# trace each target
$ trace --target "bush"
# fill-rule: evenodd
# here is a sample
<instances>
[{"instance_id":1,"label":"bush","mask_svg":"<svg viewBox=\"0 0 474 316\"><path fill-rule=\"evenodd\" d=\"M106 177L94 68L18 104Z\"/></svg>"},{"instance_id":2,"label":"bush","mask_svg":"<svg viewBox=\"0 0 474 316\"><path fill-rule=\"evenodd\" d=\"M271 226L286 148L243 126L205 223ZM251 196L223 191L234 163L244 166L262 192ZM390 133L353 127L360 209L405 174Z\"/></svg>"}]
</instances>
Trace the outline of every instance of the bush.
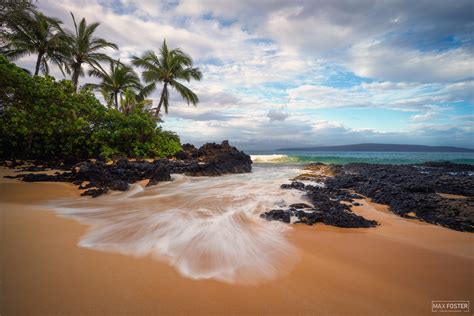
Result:
<instances>
[{"instance_id":1,"label":"bush","mask_svg":"<svg viewBox=\"0 0 474 316\"><path fill-rule=\"evenodd\" d=\"M164 131L156 127L156 120L148 114L137 110L126 116L117 110L111 109L106 112L103 122L96 130L94 134L91 145L100 148L100 155L107 157L114 155L121 155L125 153L129 156L136 157L165 157L172 156L181 149L180 141L176 134Z\"/></svg>"},{"instance_id":2,"label":"bush","mask_svg":"<svg viewBox=\"0 0 474 316\"><path fill-rule=\"evenodd\" d=\"M76 93L71 82L67 80L57 82L51 77L30 76L23 70L7 60L4 56L0 55L0 157L11 159L60 159L69 157L86 158L93 158L101 155L107 158L117 155L131 157L163 157L173 155L181 149L179 138L175 134L161 130L149 114L138 111L125 115L117 110L104 108L90 91L84 90Z\"/></svg>"}]
</instances>

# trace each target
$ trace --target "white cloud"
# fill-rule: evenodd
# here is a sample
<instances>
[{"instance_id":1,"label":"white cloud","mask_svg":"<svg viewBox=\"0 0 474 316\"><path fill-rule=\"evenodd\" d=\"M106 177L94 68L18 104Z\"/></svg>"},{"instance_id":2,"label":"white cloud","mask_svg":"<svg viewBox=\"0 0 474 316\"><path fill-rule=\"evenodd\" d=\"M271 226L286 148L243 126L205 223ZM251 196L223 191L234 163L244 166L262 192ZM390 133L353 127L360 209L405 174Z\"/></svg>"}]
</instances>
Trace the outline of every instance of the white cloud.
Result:
<instances>
[{"instance_id":1,"label":"white cloud","mask_svg":"<svg viewBox=\"0 0 474 316\"><path fill-rule=\"evenodd\" d=\"M463 48L459 48L441 52L422 52L417 50L390 46L376 42L374 43L364 43L355 46L350 50L348 62L346 62L346 66L354 72L357 76L393 81L430 82L440 82L464 80L474 77L474 56L473 52Z\"/></svg>"},{"instance_id":2,"label":"white cloud","mask_svg":"<svg viewBox=\"0 0 474 316\"><path fill-rule=\"evenodd\" d=\"M457 101L470 101L466 98L468 94L468 86L464 85L445 86L438 84L409 83L403 82L396 83L392 82L374 82L372 83L363 83L359 85L347 88L338 88L319 85L302 85L288 90L288 94L291 100L290 107L307 109L338 108L384 108L405 111L413 111L428 110L432 111L436 104L440 104L446 107Z\"/></svg>"}]
</instances>

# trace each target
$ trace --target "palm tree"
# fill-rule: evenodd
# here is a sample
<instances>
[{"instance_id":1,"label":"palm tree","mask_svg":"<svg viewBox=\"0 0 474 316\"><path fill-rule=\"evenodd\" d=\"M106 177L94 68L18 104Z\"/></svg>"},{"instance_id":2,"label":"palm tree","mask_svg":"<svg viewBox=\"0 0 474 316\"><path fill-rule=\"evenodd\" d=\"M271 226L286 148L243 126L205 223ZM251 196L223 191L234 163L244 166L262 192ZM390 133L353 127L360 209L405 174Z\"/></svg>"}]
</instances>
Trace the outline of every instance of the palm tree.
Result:
<instances>
[{"instance_id":1,"label":"palm tree","mask_svg":"<svg viewBox=\"0 0 474 316\"><path fill-rule=\"evenodd\" d=\"M23 16L24 14L34 12L36 9L35 5L32 2L32 0L0 0L0 33L4 33L10 31L8 27L11 23L14 23L17 18ZM0 37L0 45L3 45L2 40Z\"/></svg>"},{"instance_id":2,"label":"palm tree","mask_svg":"<svg viewBox=\"0 0 474 316\"><path fill-rule=\"evenodd\" d=\"M193 68L193 63L191 57L184 53L179 49L175 49L169 50L165 40L164 40L158 56L152 51L148 51L143 54L141 58L134 56L131 62L136 66L144 69L142 76L145 82L150 84L149 89L156 89L157 83L163 83L160 100L154 114L158 116L163 105L166 113L168 113L169 97L169 93L168 86L173 87L189 105L191 103L195 106L199 101L198 96L191 90L177 80L184 80L188 82L192 79L201 80L202 76L201 71L197 68Z\"/></svg>"},{"instance_id":3,"label":"palm tree","mask_svg":"<svg viewBox=\"0 0 474 316\"><path fill-rule=\"evenodd\" d=\"M16 19L28 13L34 12L36 8L32 1L33 0L0 0L0 33L5 33L10 31L8 27L11 23L15 23ZM3 45L2 40L0 37L0 45L4 46Z\"/></svg>"},{"instance_id":4,"label":"palm tree","mask_svg":"<svg viewBox=\"0 0 474 316\"><path fill-rule=\"evenodd\" d=\"M99 63L94 69L89 71L89 75L97 77L102 80L100 84L88 84L87 87L99 90L103 94L104 98L108 104L113 103L116 109L119 109L119 104L118 99L120 94L124 92L128 89L138 91L142 89L139 77L131 67L124 64L119 61L113 60L109 60L109 71L105 71Z\"/></svg>"},{"instance_id":5,"label":"palm tree","mask_svg":"<svg viewBox=\"0 0 474 316\"><path fill-rule=\"evenodd\" d=\"M37 54L35 69L34 75L38 75L40 70L45 74L49 73L48 60L58 65L62 71L66 53L66 49L64 43L64 33L61 28L62 21L46 16L39 12L34 11L32 12L24 12L24 14L17 14L15 18L9 19L6 23L9 32L2 32L2 40L4 44L1 50L7 57L14 60L30 54Z\"/></svg>"},{"instance_id":6,"label":"palm tree","mask_svg":"<svg viewBox=\"0 0 474 316\"><path fill-rule=\"evenodd\" d=\"M111 61L110 57L104 53L100 52L102 49L109 48L118 49L116 44L106 41L105 39L94 37L94 33L99 25L98 23L87 24L85 18L83 18L78 25L73 14L71 13L74 25L74 33L68 35L67 39L69 52L68 72L73 74L71 79L75 88L77 89L78 81L79 77L84 75L83 64L87 64L93 68L96 68L100 67L100 62L105 61Z\"/></svg>"},{"instance_id":7,"label":"palm tree","mask_svg":"<svg viewBox=\"0 0 474 316\"><path fill-rule=\"evenodd\" d=\"M153 101L150 99L146 99L141 92L137 93L137 91L133 89L127 88L121 95L120 104L120 108L121 112L127 115L131 113L134 110L138 109L141 111L148 111L151 106Z\"/></svg>"}]
</instances>

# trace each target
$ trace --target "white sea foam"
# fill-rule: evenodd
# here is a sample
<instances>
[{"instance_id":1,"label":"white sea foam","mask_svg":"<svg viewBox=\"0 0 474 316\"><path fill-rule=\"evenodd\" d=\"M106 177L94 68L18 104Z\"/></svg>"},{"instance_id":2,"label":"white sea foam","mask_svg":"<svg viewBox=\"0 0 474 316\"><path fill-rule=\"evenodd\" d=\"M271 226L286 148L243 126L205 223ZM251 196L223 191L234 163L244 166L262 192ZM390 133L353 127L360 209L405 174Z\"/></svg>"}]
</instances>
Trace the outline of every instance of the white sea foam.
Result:
<instances>
[{"instance_id":1,"label":"white sea foam","mask_svg":"<svg viewBox=\"0 0 474 316\"><path fill-rule=\"evenodd\" d=\"M282 154L272 154L268 155L251 155L251 160L255 163L282 163L297 162L297 158Z\"/></svg>"},{"instance_id":2,"label":"white sea foam","mask_svg":"<svg viewBox=\"0 0 474 316\"><path fill-rule=\"evenodd\" d=\"M195 279L214 279L224 281L251 284L271 279L289 271L297 258L296 249L286 240L286 235L290 229L288 225L277 222L268 222L258 217L261 212L289 204L303 201L302 193L295 190L282 190L278 187L289 178L297 174L297 170L273 167L255 167L253 173L218 177L188 177L180 175L173 175L173 181L144 189L138 185L132 185L129 191L122 193L114 192L96 199L86 198L56 201L50 205L61 215L73 218L89 225L90 229L79 241L80 246L104 251L108 251L137 256L151 256L160 260L165 260L175 267L182 275Z\"/></svg>"}]
</instances>

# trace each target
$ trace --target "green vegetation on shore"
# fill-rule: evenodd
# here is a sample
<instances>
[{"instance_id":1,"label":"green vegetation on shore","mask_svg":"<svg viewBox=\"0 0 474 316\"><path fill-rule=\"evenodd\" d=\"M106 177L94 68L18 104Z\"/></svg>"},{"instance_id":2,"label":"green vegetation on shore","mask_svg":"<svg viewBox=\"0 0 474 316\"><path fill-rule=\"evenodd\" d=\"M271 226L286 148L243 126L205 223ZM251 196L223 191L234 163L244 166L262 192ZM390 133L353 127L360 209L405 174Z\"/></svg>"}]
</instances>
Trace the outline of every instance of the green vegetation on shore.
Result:
<instances>
[{"instance_id":1,"label":"green vegetation on shore","mask_svg":"<svg viewBox=\"0 0 474 316\"><path fill-rule=\"evenodd\" d=\"M2 111L0 115L0 157L5 158L30 159L58 159L70 157L86 158L101 156L109 158L115 155L133 157L164 157L172 155L181 149L178 136L170 132L161 131L152 115L137 108L125 114L116 109L104 107L88 88L76 92L71 81L67 80L57 81L51 77L32 76L0 55L0 103Z\"/></svg>"},{"instance_id":2,"label":"green vegetation on shore","mask_svg":"<svg viewBox=\"0 0 474 316\"><path fill-rule=\"evenodd\" d=\"M192 59L179 49L169 49L164 40L158 54L148 50L141 58L133 56L133 65L143 69L144 85L132 66L111 58L104 49L118 49L117 45L94 35L100 23L87 23L84 17L77 23L73 13L74 31L64 29L62 21L42 14L28 1L22 1L21 6L11 7L9 14L0 14L0 159L45 159L86 158L123 156L132 157L169 157L181 150L180 138L174 133L162 130L158 125L161 120L159 116L162 106L168 113L169 97L169 87L174 88L188 104L196 105L200 100L195 93L179 81L201 80L202 74L198 68L193 67ZM11 61L29 54L37 55L33 77L29 71L18 67ZM64 75L69 75L71 80L58 80L48 75L50 64L56 65ZM87 83L79 88L79 78L84 76L86 69L89 75L99 79L100 83ZM160 84L162 88L156 108L148 97ZM101 93L103 105L93 92Z\"/></svg>"}]
</instances>

